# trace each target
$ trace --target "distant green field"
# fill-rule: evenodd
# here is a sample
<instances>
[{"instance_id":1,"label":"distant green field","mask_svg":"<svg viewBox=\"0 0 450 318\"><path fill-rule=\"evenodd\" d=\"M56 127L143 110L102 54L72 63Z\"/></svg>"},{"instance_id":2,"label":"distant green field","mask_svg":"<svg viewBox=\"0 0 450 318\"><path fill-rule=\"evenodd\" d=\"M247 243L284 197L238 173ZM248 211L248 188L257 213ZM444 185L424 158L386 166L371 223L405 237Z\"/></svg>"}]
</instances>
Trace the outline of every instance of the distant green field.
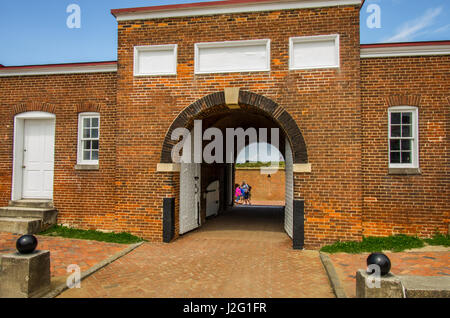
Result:
<instances>
[{"instance_id":1,"label":"distant green field","mask_svg":"<svg viewBox=\"0 0 450 318\"><path fill-rule=\"evenodd\" d=\"M237 169L238 168L253 168L264 167L268 167L272 165L272 163L270 162L263 162L257 161L259 162L254 162L238 163L235 165ZM284 168L285 166L285 162L283 161L279 162L278 161L278 166Z\"/></svg>"}]
</instances>

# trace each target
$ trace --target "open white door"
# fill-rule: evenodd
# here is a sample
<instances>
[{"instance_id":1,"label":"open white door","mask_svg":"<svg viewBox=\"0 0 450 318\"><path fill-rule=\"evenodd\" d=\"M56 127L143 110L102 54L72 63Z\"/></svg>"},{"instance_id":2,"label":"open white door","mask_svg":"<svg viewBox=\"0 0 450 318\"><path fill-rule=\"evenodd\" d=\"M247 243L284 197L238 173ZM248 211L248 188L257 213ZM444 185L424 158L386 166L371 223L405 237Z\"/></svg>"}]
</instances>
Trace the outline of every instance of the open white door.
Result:
<instances>
[{"instance_id":1,"label":"open white door","mask_svg":"<svg viewBox=\"0 0 450 318\"><path fill-rule=\"evenodd\" d=\"M23 181L22 198L52 199L53 195L54 156L55 126L54 120L50 119L29 119L24 121L23 161Z\"/></svg>"},{"instance_id":2,"label":"open white door","mask_svg":"<svg viewBox=\"0 0 450 318\"><path fill-rule=\"evenodd\" d=\"M181 163L180 178L180 234L182 234L195 229L200 226L200 203L201 181L201 164L197 163Z\"/></svg>"},{"instance_id":3,"label":"open white door","mask_svg":"<svg viewBox=\"0 0 450 318\"><path fill-rule=\"evenodd\" d=\"M209 184L206 190L206 217L208 217L213 215L217 215L219 210L219 199L220 201L219 194L219 180L217 180Z\"/></svg>"},{"instance_id":4,"label":"open white door","mask_svg":"<svg viewBox=\"0 0 450 318\"><path fill-rule=\"evenodd\" d=\"M288 140L286 137L285 158L285 223L284 227L287 234L293 239L293 178L293 160L292 151Z\"/></svg>"}]
</instances>

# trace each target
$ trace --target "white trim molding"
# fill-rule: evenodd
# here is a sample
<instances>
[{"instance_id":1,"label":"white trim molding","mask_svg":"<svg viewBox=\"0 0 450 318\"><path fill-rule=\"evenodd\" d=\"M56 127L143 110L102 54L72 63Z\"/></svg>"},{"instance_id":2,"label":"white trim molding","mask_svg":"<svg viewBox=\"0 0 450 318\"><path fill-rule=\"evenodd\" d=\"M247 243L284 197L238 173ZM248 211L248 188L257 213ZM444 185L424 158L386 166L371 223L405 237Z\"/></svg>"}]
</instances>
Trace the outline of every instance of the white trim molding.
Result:
<instances>
[{"instance_id":1,"label":"white trim molding","mask_svg":"<svg viewBox=\"0 0 450 318\"><path fill-rule=\"evenodd\" d=\"M234 41L212 42L195 43L195 74L227 73L246 72L261 72L270 71L271 56L270 49L270 39L258 39L256 40L240 40ZM216 61L217 69L210 65L205 66L201 59L202 55L201 54L202 49L208 50L209 49L216 50L213 56ZM264 50L264 62L258 64L258 60L261 56L260 51L254 49L246 52L244 49L252 47L257 48L258 46ZM251 65L251 60L255 60L255 64ZM227 49L231 49L232 51L227 51ZM219 53L222 48L223 52ZM240 57L242 61L238 61ZM241 52L238 51L241 47ZM245 62L243 66L241 65Z\"/></svg>"},{"instance_id":2,"label":"white trim molding","mask_svg":"<svg viewBox=\"0 0 450 318\"><path fill-rule=\"evenodd\" d=\"M56 65L29 66L21 67L6 67L0 68L0 77L24 76L43 75L66 74L94 73L113 72L117 72L117 63L93 64L86 63L78 65L75 64L71 65L66 65L62 64Z\"/></svg>"},{"instance_id":3,"label":"white trim molding","mask_svg":"<svg viewBox=\"0 0 450 318\"><path fill-rule=\"evenodd\" d=\"M168 44L166 45L158 45L136 46L134 48L134 76L154 76L173 75L177 75L177 54L178 44ZM157 54L157 52L163 52L171 54L170 62L167 66L167 70L162 70L162 67L160 70L143 72L140 71L141 67L140 62L140 54L144 52L152 52ZM164 62L168 62L163 59L157 59L162 57L155 56L154 58L158 65L160 67L164 66Z\"/></svg>"},{"instance_id":4,"label":"white trim molding","mask_svg":"<svg viewBox=\"0 0 450 318\"><path fill-rule=\"evenodd\" d=\"M340 47L339 34L331 34L329 35L306 36L298 37L293 37L289 39L289 69L292 70L315 69L332 68L340 68ZM334 50L332 58L334 59L334 63L328 64L324 64L318 60L320 55L326 59L330 59L331 57L326 55L322 55L330 48L316 47L313 51L316 56L311 56L313 53L307 54L306 61L309 58L316 59L317 63L316 65L309 63L302 65L302 61L296 61L295 52L295 44L310 44L312 49L314 49L314 43L318 43L331 42L332 40L334 43Z\"/></svg>"},{"instance_id":5,"label":"white trim molding","mask_svg":"<svg viewBox=\"0 0 450 318\"><path fill-rule=\"evenodd\" d=\"M420 56L443 55L450 55L450 45L441 45L419 45L397 46L387 46L361 47L360 54L360 58L370 58L391 57L414 56Z\"/></svg>"},{"instance_id":6,"label":"white trim molding","mask_svg":"<svg viewBox=\"0 0 450 318\"><path fill-rule=\"evenodd\" d=\"M271 1L241 1L224 1L200 3L191 4L179 5L158 6L142 8L118 9L111 11L118 21L143 20L163 18L176 17L201 16L236 13L269 11L299 9L327 7L351 5L356 5L361 6L362 0L285 0Z\"/></svg>"}]
</instances>

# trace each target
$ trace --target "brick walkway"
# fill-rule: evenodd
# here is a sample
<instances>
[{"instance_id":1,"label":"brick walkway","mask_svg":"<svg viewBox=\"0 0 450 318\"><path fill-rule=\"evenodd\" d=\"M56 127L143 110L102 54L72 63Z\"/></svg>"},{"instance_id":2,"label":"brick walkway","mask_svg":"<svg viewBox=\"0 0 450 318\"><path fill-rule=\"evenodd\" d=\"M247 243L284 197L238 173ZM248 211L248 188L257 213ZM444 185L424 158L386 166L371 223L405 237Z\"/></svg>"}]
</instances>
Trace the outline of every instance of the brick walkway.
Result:
<instances>
[{"instance_id":1,"label":"brick walkway","mask_svg":"<svg viewBox=\"0 0 450 318\"><path fill-rule=\"evenodd\" d=\"M386 253L392 263L391 272L396 275L409 275L432 276L450 276L450 251L430 252L412 252ZM336 271L344 287L347 297L355 297L356 293L355 284L356 278L355 274L358 269L364 269L367 267L366 262L369 253L355 254L338 253L329 255L336 269Z\"/></svg>"},{"instance_id":2,"label":"brick walkway","mask_svg":"<svg viewBox=\"0 0 450 318\"><path fill-rule=\"evenodd\" d=\"M107 258L128 247L128 245L93 241L43 236L36 236L38 240L38 250L49 250L51 259L51 271L52 281L65 281L65 278L71 273L67 273L67 266L71 264L76 264L80 266L81 272L86 270ZM16 253L16 241L21 235L0 232L0 254Z\"/></svg>"},{"instance_id":3,"label":"brick walkway","mask_svg":"<svg viewBox=\"0 0 450 318\"><path fill-rule=\"evenodd\" d=\"M292 249L292 242L283 230L282 215L279 208L252 208L238 208L228 214L209 220L203 227L185 235L171 244L155 243L146 243L120 259L90 276L81 283L81 289L74 289L64 292L60 297L223 297L334 297L317 251L296 251Z\"/></svg>"}]
</instances>

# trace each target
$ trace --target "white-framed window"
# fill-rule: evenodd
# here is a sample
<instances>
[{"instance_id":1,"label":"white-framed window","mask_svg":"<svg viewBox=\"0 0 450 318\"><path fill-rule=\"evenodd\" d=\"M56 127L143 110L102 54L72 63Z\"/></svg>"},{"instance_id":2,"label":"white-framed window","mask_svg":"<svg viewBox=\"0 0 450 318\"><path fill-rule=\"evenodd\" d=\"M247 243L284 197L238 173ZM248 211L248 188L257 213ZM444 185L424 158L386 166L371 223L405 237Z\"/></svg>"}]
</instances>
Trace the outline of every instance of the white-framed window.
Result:
<instances>
[{"instance_id":1,"label":"white-framed window","mask_svg":"<svg viewBox=\"0 0 450 318\"><path fill-rule=\"evenodd\" d=\"M86 112L84 113L79 113L78 124L78 147L77 164L86 164L90 165L99 163L99 148L100 126L100 113Z\"/></svg>"},{"instance_id":2,"label":"white-framed window","mask_svg":"<svg viewBox=\"0 0 450 318\"><path fill-rule=\"evenodd\" d=\"M250 40L200 43L195 43L195 74L221 73L244 72L270 71L270 39L264 39L262 40Z\"/></svg>"},{"instance_id":3,"label":"white-framed window","mask_svg":"<svg viewBox=\"0 0 450 318\"><path fill-rule=\"evenodd\" d=\"M290 38L290 46L289 50L290 54L289 59L289 69L292 70L311 69L324 68L340 68L340 59L339 34L333 34L331 35L308 36L300 37L294 37Z\"/></svg>"},{"instance_id":4,"label":"white-framed window","mask_svg":"<svg viewBox=\"0 0 450 318\"><path fill-rule=\"evenodd\" d=\"M149 76L172 75L177 75L177 44L169 44L167 45L134 46L134 76Z\"/></svg>"},{"instance_id":5,"label":"white-framed window","mask_svg":"<svg viewBox=\"0 0 450 318\"><path fill-rule=\"evenodd\" d=\"M417 107L405 106L395 106L388 109L388 125L389 129L388 133L389 139L389 168L419 168L418 143L418 138L419 134L418 129L418 111Z\"/></svg>"}]
</instances>

